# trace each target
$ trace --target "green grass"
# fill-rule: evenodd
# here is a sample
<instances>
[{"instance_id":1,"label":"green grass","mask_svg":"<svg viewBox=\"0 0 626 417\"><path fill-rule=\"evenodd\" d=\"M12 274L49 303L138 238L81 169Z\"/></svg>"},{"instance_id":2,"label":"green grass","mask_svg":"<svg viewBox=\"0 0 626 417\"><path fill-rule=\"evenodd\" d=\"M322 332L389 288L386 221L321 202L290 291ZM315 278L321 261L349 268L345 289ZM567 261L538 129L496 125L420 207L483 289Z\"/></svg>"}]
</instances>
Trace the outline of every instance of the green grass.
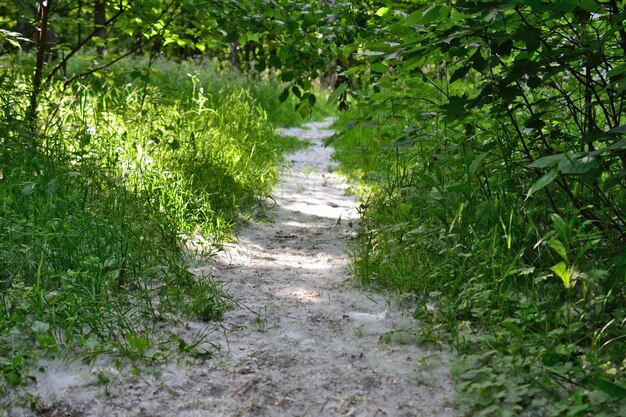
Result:
<instances>
[{"instance_id":1,"label":"green grass","mask_svg":"<svg viewBox=\"0 0 626 417\"><path fill-rule=\"evenodd\" d=\"M461 355L454 368L459 394L457 406L468 416L614 416L626 413L623 400L626 389L626 348L624 335L626 323L626 257L615 235L603 232L578 216L558 192L552 193L561 214L555 213L549 202L536 195L524 201L524 195L535 179L524 172L522 164L511 164L503 171L501 163L511 152L504 141L484 156L474 152L495 136L504 137L507 133L496 126L469 139L429 114L430 109L375 107L358 105L335 125L345 133L332 141L343 170L361 183L361 217L359 236L352 249L352 270L367 285L416 298L415 314L425 325L417 341L447 342ZM567 266L570 276L555 268L561 261Z\"/></svg>"},{"instance_id":2,"label":"green grass","mask_svg":"<svg viewBox=\"0 0 626 417\"><path fill-rule=\"evenodd\" d=\"M29 129L24 121L29 75L17 70L29 67L7 60L1 62L0 93L0 310L0 391L29 383L29 369L40 355L64 356L73 354L91 361L103 353L135 363L161 361L176 354L211 355L215 348L206 334L190 341L168 330L168 326L183 320L218 320L233 303L222 284L209 276L197 277L188 272L189 246L203 241L195 256L209 254L232 236L234 225L260 211L278 178L284 152L306 146L296 139L277 137L273 123L295 123L301 120L291 103L279 104L275 99L279 82L218 73L208 63L188 62L179 65L162 59L153 64L147 79L143 60L130 61L64 88L56 82L44 93L37 132ZM22 64L32 57L19 57Z\"/></svg>"}]
</instances>

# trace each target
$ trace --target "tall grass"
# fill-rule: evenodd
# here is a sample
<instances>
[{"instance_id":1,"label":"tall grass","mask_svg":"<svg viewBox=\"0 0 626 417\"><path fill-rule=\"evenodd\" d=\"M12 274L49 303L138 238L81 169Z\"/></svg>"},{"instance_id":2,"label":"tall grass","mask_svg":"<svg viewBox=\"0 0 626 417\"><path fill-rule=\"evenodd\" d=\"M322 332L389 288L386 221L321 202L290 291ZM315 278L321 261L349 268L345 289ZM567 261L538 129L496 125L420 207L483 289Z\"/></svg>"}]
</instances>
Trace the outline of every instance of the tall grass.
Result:
<instances>
[{"instance_id":1,"label":"tall grass","mask_svg":"<svg viewBox=\"0 0 626 417\"><path fill-rule=\"evenodd\" d=\"M64 87L61 83L53 83L40 107L41 121L34 131L24 121L29 74L21 73L16 62L2 61L0 83L0 350L0 390L28 383L28 368L40 354L67 355L74 351L89 359L103 352L122 358L147 361L160 360L178 351L210 355L214 349L210 341L187 340L167 327L182 320L218 320L232 303L222 284L209 277L196 277L188 272L186 242L206 242L201 249L211 250L229 238L238 221L259 211L277 179L283 151L302 145L296 140L277 137L272 122L293 122L299 118L291 106L274 104L277 82L222 75L203 63L176 64L158 59L147 72L145 62L138 60Z\"/></svg>"},{"instance_id":2,"label":"tall grass","mask_svg":"<svg viewBox=\"0 0 626 417\"><path fill-rule=\"evenodd\" d=\"M426 105L420 109L384 106L373 108L363 105L344 115L336 126L344 132L332 141L343 170L363 182L360 237L353 248L352 269L364 283L415 297L415 315L425 324L420 341L448 341L461 355L455 368L460 394L459 407L470 415L499 416L613 416L625 414L626 347L624 338L626 310L626 257L616 238L580 218L556 192L553 202L537 197L523 199L535 179L526 175L522 165L508 160L508 169L502 170L502 160L516 153L507 140L507 131L496 121L483 121L492 128L472 135L449 128ZM554 266L560 262L576 266L569 277ZM479 155L473 149L491 149Z\"/></svg>"}]
</instances>

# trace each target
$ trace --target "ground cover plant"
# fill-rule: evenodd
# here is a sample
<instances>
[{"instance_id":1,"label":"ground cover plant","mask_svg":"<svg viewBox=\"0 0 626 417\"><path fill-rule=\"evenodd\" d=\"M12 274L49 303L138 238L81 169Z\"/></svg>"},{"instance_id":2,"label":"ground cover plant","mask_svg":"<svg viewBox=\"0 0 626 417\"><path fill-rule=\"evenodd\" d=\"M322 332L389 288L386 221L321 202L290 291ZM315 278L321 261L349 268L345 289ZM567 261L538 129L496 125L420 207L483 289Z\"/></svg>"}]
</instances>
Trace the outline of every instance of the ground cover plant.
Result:
<instances>
[{"instance_id":1,"label":"ground cover plant","mask_svg":"<svg viewBox=\"0 0 626 417\"><path fill-rule=\"evenodd\" d=\"M178 351L203 356L216 350L205 333L192 338L167 331L169 325L186 321L219 319L233 301L222 285L208 277L193 277L187 270L194 256L208 254L231 236L235 225L251 216L261 216L285 152L305 145L294 138L278 138L274 126L297 124L314 109L315 97L294 95L300 91L274 76L280 61L270 56L269 33L255 31L250 23L261 19L256 8L242 8L238 2L99 1L87 4L73 1L25 1L0 4L0 195L2 203L0 214L0 391L29 382L29 367L41 353L95 359L101 352L138 363L161 360ZM288 88L291 97L278 94Z\"/></svg>"},{"instance_id":2,"label":"ground cover plant","mask_svg":"<svg viewBox=\"0 0 626 417\"><path fill-rule=\"evenodd\" d=\"M354 249L353 270L365 283L417 296L415 315L428 323L421 336L425 342L448 338L462 356L456 367L461 408L469 415L498 416L614 416L626 413L626 281L623 109L623 5L618 2L439 2L402 9L393 5L376 10L370 23L379 36L360 45L352 68L344 71L359 78L345 82L343 91L354 95L351 111L337 125L345 132L332 140L344 169L365 183L360 240Z\"/></svg>"},{"instance_id":3,"label":"ground cover plant","mask_svg":"<svg viewBox=\"0 0 626 417\"><path fill-rule=\"evenodd\" d=\"M276 93L280 83L258 79L252 84L246 77L220 74L210 62L175 63L162 58L151 64L150 77L139 80L136 73L145 69L147 61L141 57L107 69L106 79L91 77L66 87L56 85L47 90L37 112L46 117L36 130L26 122L28 75L19 68L27 68L31 55L3 59L0 83L1 115L0 187L2 243L0 253L0 390L29 382L29 367L37 356L44 354L93 358L102 353L142 362L160 361L178 351L199 355L212 354L215 348L206 336L194 339L168 331L167 326L184 320L218 320L233 301L221 284L208 277L193 277L188 271L190 257L208 253L230 237L237 222L258 214L276 179L284 151L301 146L295 139L279 138L268 118L287 122L300 119L291 104L279 105ZM67 71L80 71L80 65Z\"/></svg>"},{"instance_id":4,"label":"ground cover plant","mask_svg":"<svg viewBox=\"0 0 626 417\"><path fill-rule=\"evenodd\" d=\"M0 5L1 192L3 197L2 296L4 330L0 363L9 384L24 382L23 369L36 344L55 352L69 340L94 350L115 349L141 358L155 354L150 329L129 327L140 316L155 324L186 299L190 317L216 318L228 303L212 281L191 282L180 262L180 245L202 235L222 240L238 217L253 214L276 175L277 142L257 105L266 106L268 122L285 123L310 114L320 95L313 88L320 83L334 88L327 101L349 112L337 123L343 134L331 139L344 169L364 184L360 238L354 249L354 272L368 285L389 288L416 302L416 315L427 324L420 337L424 341L449 340L465 359L457 367L462 409L469 415L625 415L626 375L625 129L623 121L626 78L626 3L616 0L401 1L303 2L295 0L272 0L91 2L22 0ZM189 351L189 341L169 341ZM259 82L272 74L281 82ZM231 69L248 75L222 75ZM213 61L220 74L207 70ZM73 314L79 307L90 314Z\"/></svg>"}]
</instances>

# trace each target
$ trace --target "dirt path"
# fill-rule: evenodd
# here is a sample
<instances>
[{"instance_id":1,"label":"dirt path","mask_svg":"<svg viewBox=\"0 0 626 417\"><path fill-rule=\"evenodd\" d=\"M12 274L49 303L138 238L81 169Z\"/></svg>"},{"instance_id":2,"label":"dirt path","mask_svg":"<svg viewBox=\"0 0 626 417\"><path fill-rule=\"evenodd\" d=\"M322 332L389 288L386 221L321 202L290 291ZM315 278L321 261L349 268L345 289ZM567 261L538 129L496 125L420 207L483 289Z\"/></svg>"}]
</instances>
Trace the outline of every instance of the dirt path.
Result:
<instances>
[{"instance_id":1,"label":"dirt path","mask_svg":"<svg viewBox=\"0 0 626 417\"><path fill-rule=\"evenodd\" d=\"M454 416L447 400L452 394L445 353L409 344L381 342L381 336L401 326L411 326L410 313L393 308L382 297L359 290L347 273L347 261L344 251L345 239L349 233L348 223L357 218L353 197L346 195L346 186L341 178L331 173L330 149L322 147L322 139L330 134L328 122L308 124L304 129L286 129L281 133L311 140L310 148L289 156L293 166L285 171L282 184L275 192L277 207L271 214L272 222L251 224L240 232L240 244L231 246L212 264L197 268L197 273L208 272L218 279L230 282L230 292L246 306L229 311L222 322L225 332L214 335L222 346L222 354L197 366L169 365L136 377L120 377L105 396L103 385L95 383L93 374L78 375L65 369L51 367L46 375L41 377L36 393L47 401L62 401L78 415L99 416L336 416L399 417ZM45 415L64 415L62 402L55 411Z\"/></svg>"}]
</instances>

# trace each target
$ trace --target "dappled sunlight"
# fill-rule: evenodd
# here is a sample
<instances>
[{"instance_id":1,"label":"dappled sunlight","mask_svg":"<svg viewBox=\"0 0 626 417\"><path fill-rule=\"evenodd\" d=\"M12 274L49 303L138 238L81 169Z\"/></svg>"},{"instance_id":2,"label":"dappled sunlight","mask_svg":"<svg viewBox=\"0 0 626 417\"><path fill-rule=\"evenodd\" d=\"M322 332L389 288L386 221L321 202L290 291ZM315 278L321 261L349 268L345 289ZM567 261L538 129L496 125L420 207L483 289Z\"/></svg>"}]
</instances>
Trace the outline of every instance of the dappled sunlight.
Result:
<instances>
[{"instance_id":1,"label":"dappled sunlight","mask_svg":"<svg viewBox=\"0 0 626 417\"><path fill-rule=\"evenodd\" d=\"M329 298L324 296L322 292L316 290L312 290L299 287L290 287L292 286L278 290L276 293L277 296L285 298L293 298L299 302L304 303L318 303L330 300Z\"/></svg>"},{"instance_id":2,"label":"dappled sunlight","mask_svg":"<svg viewBox=\"0 0 626 417\"><path fill-rule=\"evenodd\" d=\"M320 146L320 132L311 130L308 135L315 144L293 156L294 168L283 171L283 182L274 194L275 205L265 213L261 222L250 221L238 231L237 242L227 244L211 263L198 267L194 272L208 274L225 285L234 298L233 308L225 313L220 326L228 331L224 336L228 350L226 357L233 363L224 366L226 377L207 371L220 387L234 379L227 398L255 394L263 404L272 404L273 410L263 416L305 415L307 410L290 408L286 413L284 398L309 399L321 395L328 399L337 393L375 393L387 404L402 404L410 397L442 417L453 416L444 407L442 398L452 392L445 367L428 367L429 391L411 384L386 383L412 377L415 371L411 365L416 358L429 358L431 353L413 344L398 346L379 343L384 334L397 339L397 325L412 319L412 314L392 311L381 295L365 293L355 286L350 276L345 247L355 232L352 227L359 222L355 198L346 192L347 187L340 176L328 172L329 150ZM323 415L375 415L377 410L359 406L357 396L349 396L351 408L336 413L329 408ZM405 339L414 338L413 333L402 331ZM321 411L327 403L318 405ZM212 398L210 393L201 398Z\"/></svg>"},{"instance_id":3,"label":"dappled sunlight","mask_svg":"<svg viewBox=\"0 0 626 417\"><path fill-rule=\"evenodd\" d=\"M358 218L356 211L353 207L334 207L327 204L303 201L287 204L283 207L292 211L314 216L322 217L335 220L353 218Z\"/></svg>"}]
</instances>

